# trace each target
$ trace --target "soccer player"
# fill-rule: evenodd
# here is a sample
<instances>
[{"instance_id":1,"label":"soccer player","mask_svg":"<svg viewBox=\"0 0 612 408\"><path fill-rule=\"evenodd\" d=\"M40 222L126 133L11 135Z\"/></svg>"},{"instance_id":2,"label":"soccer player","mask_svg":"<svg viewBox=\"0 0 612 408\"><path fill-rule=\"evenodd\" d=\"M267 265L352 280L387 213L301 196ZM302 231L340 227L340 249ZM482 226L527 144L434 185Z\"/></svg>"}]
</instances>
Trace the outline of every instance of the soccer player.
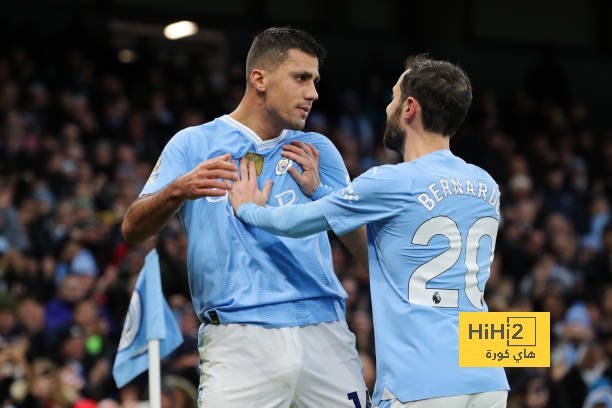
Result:
<instances>
[{"instance_id":1,"label":"soccer player","mask_svg":"<svg viewBox=\"0 0 612 408\"><path fill-rule=\"evenodd\" d=\"M127 241L139 242L158 232L177 210L188 237L188 268L190 289L195 310L203 323L199 335L201 366L199 405L204 408L266 408L365 407L370 402L362 376L362 367L356 351L355 340L345 321L345 292L333 271L329 241L325 232L297 240L279 237L244 224L234 217L226 193L236 174L234 160L247 157L253 172L251 176L270 197L269 206L280 206L310 202L348 184L348 174L340 155L331 142L320 134L300 132L318 94L315 86L319 78L318 66L326 51L310 34L291 28L269 28L255 37L246 60L247 85L245 95L235 111L205 124L181 130L167 144L140 196L129 209L121 226ZM365 230L344 242L358 251L360 234L365 243Z\"/></svg>"},{"instance_id":2,"label":"soccer player","mask_svg":"<svg viewBox=\"0 0 612 408\"><path fill-rule=\"evenodd\" d=\"M263 194L254 183L245 178L245 162L240 179L229 194L232 205L240 219L280 235L296 237L331 229L339 236L367 223L369 265L377 363L377 381L372 403L381 407L464 407L489 408L506 406L508 384L503 368L459 368L458 344L459 311L488 311L482 293L490 273L499 221L499 189L494 180L483 170L453 155L449 149L449 141L465 118L472 99L471 87L467 74L451 63L418 56L408 59L406 69L393 88L393 99L387 108L387 122L384 140L386 146L401 153L404 161L400 164L374 167L353 181L352 185L312 203L274 209L257 207L252 197Z\"/></svg>"}]
</instances>

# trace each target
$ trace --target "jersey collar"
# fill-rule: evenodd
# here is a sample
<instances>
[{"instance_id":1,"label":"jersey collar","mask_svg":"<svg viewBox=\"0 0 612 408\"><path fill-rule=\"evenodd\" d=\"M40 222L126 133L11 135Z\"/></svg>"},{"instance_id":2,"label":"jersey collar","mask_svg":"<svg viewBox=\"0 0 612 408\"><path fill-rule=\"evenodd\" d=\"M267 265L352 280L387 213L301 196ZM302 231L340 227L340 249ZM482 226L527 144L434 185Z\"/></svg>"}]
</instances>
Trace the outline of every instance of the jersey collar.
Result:
<instances>
[{"instance_id":1,"label":"jersey collar","mask_svg":"<svg viewBox=\"0 0 612 408\"><path fill-rule=\"evenodd\" d=\"M252 140L256 145L258 150L266 150L271 148L275 146L281 142L287 135L287 129L282 130L282 131L278 137L264 141L250 128L232 118L228 115L223 115L220 119L228 124L238 129L243 134Z\"/></svg>"}]
</instances>

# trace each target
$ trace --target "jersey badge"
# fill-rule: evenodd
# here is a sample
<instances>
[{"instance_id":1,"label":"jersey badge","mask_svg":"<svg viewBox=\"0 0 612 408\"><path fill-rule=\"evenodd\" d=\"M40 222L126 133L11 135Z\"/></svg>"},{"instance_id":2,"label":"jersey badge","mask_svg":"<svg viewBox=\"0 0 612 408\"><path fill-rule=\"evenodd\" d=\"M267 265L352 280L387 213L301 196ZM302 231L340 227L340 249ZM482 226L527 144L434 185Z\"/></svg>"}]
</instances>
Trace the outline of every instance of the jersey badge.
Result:
<instances>
[{"instance_id":1,"label":"jersey badge","mask_svg":"<svg viewBox=\"0 0 612 408\"><path fill-rule=\"evenodd\" d=\"M264 161L264 157L256 153L250 152L248 152L245 156L248 165L249 162L254 162L255 167L257 176L261 175L263 167Z\"/></svg>"},{"instance_id":2,"label":"jersey badge","mask_svg":"<svg viewBox=\"0 0 612 408\"><path fill-rule=\"evenodd\" d=\"M158 172L162 162L162 156L160 155L154 167L148 180L149 181L153 182L154 181L158 178L159 174Z\"/></svg>"},{"instance_id":3,"label":"jersey badge","mask_svg":"<svg viewBox=\"0 0 612 408\"><path fill-rule=\"evenodd\" d=\"M286 173L289 167L291 167L293 163L294 162L290 159L283 157L277 162L275 170L276 175L281 175Z\"/></svg>"}]
</instances>

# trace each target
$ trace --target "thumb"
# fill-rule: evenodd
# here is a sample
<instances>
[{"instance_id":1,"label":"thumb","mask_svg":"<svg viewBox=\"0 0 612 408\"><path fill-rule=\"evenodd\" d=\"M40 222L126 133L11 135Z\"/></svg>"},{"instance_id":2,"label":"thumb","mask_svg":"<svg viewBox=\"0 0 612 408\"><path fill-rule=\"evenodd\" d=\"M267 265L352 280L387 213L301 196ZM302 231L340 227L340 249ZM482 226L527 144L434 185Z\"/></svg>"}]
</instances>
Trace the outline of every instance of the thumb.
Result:
<instances>
[{"instance_id":1,"label":"thumb","mask_svg":"<svg viewBox=\"0 0 612 408\"><path fill-rule=\"evenodd\" d=\"M262 193L265 199L265 202L267 202L270 194L271 193L271 189L273 184L273 180L268 180L270 181L267 181L262 190Z\"/></svg>"},{"instance_id":2,"label":"thumb","mask_svg":"<svg viewBox=\"0 0 612 408\"><path fill-rule=\"evenodd\" d=\"M217 160L228 161L230 159L231 155L230 153L225 153L225 154L212 158L212 160Z\"/></svg>"}]
</instances>

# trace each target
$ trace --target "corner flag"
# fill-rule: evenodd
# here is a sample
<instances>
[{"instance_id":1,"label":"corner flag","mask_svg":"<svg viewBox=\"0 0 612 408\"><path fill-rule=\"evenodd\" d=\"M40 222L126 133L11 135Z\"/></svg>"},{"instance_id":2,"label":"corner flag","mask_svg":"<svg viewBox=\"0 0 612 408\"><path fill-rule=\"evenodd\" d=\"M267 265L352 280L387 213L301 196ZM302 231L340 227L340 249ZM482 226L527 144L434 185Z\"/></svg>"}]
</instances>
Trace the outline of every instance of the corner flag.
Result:
<instances>
[{"instance_id":1,"label":"corner flag","mask_svg":"<svg viewBox=\"0 0 612 408\"><path fill-rule=\"evenodd\" d=\"M156 349L155 345L159 345L157 356L151 356L153 361L151 369L159 371L159 359L169 354L183 342L183 338L177 323L164 297L162 292L158 254L154 248L145 258L145 263L139 275L130 303L113 368L113 374L117 387L121 387L149 368L149 351ZM155 385L150 384L150 390Z\"/></svg>"}]
</instances>

